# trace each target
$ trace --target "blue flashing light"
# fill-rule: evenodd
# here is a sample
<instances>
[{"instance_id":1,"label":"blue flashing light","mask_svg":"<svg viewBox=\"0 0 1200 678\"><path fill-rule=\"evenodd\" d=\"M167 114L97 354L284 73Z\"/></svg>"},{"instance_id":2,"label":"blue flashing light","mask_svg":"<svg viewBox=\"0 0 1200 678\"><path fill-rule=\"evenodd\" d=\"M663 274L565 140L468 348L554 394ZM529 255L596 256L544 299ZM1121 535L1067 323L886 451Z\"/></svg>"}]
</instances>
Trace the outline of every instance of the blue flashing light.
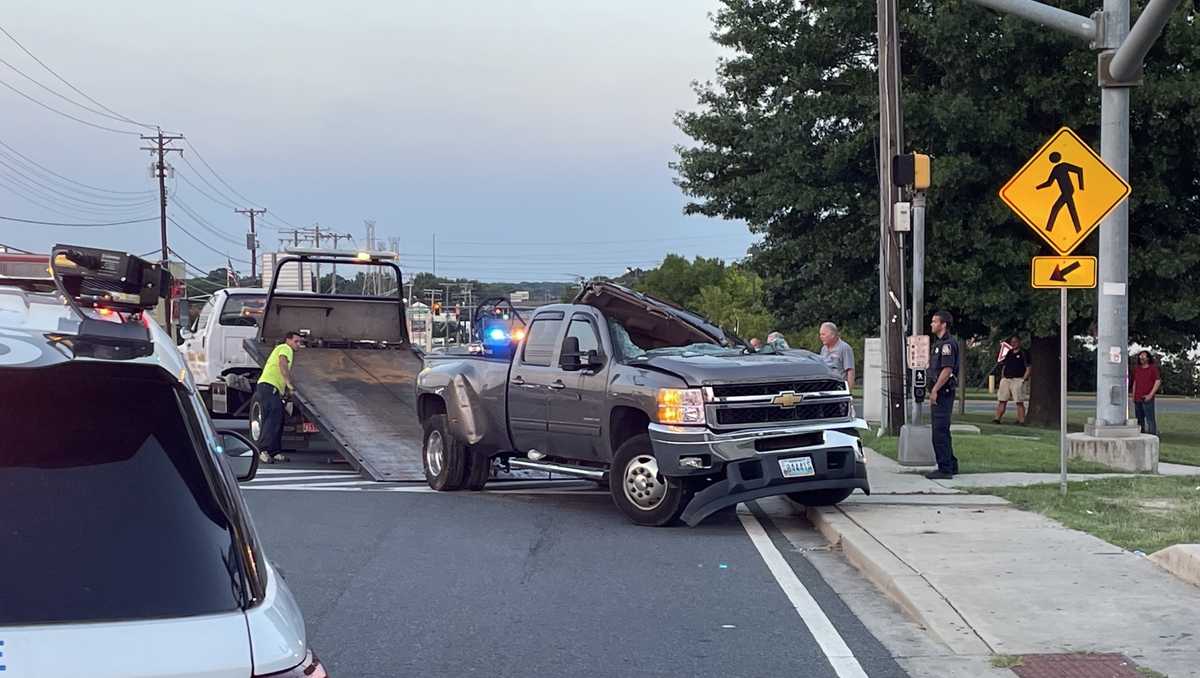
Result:
<instances>
[{"instance_id":1,"label":"blue flashing light","mask_svg":"<svg viewBox=\"0 0 1200 678\"><path fill-rule=\"evenodd\" d=\"M507 340L507 333L502 328L494 327L488 333L488 338L494 342L503 342Z\"/></svg>"}]
</instances>

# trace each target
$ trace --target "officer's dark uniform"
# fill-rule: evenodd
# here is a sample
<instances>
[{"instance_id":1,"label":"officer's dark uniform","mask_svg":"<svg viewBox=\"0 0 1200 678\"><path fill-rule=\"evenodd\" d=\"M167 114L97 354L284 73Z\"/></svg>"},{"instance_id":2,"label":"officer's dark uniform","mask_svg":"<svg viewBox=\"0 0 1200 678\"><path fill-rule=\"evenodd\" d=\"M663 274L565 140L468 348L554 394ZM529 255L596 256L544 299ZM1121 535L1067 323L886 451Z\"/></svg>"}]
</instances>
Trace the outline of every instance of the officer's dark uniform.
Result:
<instances>
[{"instance_id":1,"label":"officer's dark uniform","mask_svg":"<svg viewBox=\"0 0 1200 678\"><path fill-rule=\"evenodd\" d=\"M961 362L960 348L956 339L947 332L942 338L936 339L932 346L930 363L927 372L927 383L932 390L942 369L948 367L952 369L952 375L938 394L937 404L931 404L932 442L939 470L946 473L958 474L958 461L953 452L950 430L951 420Z\"/></svg>"}]
</instances>

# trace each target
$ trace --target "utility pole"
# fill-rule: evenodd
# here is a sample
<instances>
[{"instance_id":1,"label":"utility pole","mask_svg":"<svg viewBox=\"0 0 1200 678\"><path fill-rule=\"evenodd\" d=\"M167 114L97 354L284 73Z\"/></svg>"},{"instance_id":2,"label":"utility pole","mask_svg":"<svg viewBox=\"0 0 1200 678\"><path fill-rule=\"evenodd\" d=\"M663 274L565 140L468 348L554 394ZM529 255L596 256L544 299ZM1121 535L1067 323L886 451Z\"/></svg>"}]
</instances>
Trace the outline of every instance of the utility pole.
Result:
<instances>
[{"instance_id":1,"label":"utility pole","mask_svg":"<svg viewBox=\"0 0 1200 678\"><path fill-rule=\"evenodd\" d=\"M167 147L170 142L183 139L183 135L165 135L159 127L155 136L140 135L141 140L153 142L153 146L143 147L139 150L149 151L157 157L153 165L153 174L158 178L160 199L161 266L164 271L169 270L169 252L167 232L167 193L165 183L165 179L170 169L165 160L166 154L170 152L179 152L182 156L182 149ZM171 324L169 317L170 313L169 308L164 310L164 327L168 335L174 339L176 335Z\"/></svg>"},{"instance_id":2,"label":"utility pole","mask_svg":"<svg viewBox=\"0 0 1200 678\"><path fill-rule=\"evenodd\" d=\"M882 380L881 427L890 435L899 435L904 418L904 388L903 325L902 308L898 294L902 284L903 265L894 228L894 206L900 194L892 178L892 159L903 148L899 52L897 29L896 0L877 0L879 97L880 103L879 185L880 189L880 325L883 371Z\"/></svg>"},{"instance_id":3,"label":"utility pole","mask_svg":"<svg viewBox=\"0 0 1200 678\"><path fill-rule=\"evenodd\" d=\"M256 266L257 268L257 253L256 226L255 219L256 215L262 214L266 214L266 209L247 208L243 209L234 209L235 213L245 214L249 216L250 232L247 241L247 246L251 253L251 279L257 279Z\"/></svg>"},{"instance_id":4,"label":"utility pole","mask_svg":"<svg viewBox=\"0 0 1200 678\"><path fill-rule=\"evenodd\" d=\"M341 239L353 240L353 236L348 233L343 234L333 233L326 236L334 241L334 250L338 249L339 243ZM331 293L336 294L337 290L337 274L336 263L332 265L332 282Z\"/></svg>"}]
</instances>

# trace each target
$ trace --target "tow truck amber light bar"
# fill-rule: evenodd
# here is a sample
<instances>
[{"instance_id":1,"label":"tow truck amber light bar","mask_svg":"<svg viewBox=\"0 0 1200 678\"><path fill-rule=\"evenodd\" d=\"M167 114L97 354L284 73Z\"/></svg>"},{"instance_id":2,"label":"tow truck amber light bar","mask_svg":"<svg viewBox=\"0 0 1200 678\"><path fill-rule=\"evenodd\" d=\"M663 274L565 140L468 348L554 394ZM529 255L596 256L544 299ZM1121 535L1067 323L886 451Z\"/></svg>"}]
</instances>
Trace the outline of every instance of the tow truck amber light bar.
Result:
<instances>
[{"instance_id":1,"label":"tow truck amber light bar","mask_svg":"<svg viewBox=\"0 0 1200 678\"><path fill-rule=\"evenodd\" d=\"M395 261L398 257L397 253L388 251L370 250L349 250L316 248L288 247L283 251L287 254L300 257L314 257L337 258L355 260L360 262Z\"/></svg>"}]
</instances>

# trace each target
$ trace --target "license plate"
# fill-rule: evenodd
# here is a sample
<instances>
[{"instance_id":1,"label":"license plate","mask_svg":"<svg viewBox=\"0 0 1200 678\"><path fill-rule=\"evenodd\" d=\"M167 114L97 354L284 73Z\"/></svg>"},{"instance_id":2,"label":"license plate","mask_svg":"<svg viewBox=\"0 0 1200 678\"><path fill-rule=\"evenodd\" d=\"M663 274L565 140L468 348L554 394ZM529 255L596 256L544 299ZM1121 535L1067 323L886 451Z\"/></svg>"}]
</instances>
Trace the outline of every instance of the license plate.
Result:
<instances>
[{"instance_id":1,"label":"license plate","mask_svg":"<svg viewBox=\"0 0 1200 678\"><path fill-rule=\"evenodd\" d=\"M783 476L786 478L802 477L815 475L812 459L809 457L798 457L800 458L781 459L779 462Z\"/></svg>"},{"instance_id":2,"label":"license plate","mask_svg":"<svg viewBox=\"0 0 1200 678\"><path fill-rule=\"evenodd\" d=\"M301 433L317 433L319 429L315 423L306 421L301 423ZM811 462L810 465L811 468Z\"/></svg>"}]
</instances>

